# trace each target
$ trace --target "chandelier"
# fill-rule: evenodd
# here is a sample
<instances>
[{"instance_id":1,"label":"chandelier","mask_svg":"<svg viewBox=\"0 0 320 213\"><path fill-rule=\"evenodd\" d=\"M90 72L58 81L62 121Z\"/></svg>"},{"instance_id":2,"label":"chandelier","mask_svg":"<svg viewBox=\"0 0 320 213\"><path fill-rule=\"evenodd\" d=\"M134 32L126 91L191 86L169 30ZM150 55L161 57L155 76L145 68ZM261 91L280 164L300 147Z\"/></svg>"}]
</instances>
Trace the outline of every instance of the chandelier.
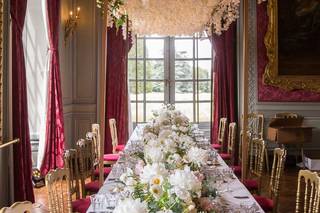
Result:
<instances>
[{"instance_id":1,"label":"chandelier","mask_svg":"<svg viewBox=\"0 0 320 213\"><path fill-rule=\"evenodd\" d=\"M239 8L240 0L108 0L97 0L98 6L106 8L107 12L108 16L108 26L122 27L124 34L126 34L125 30L128 29L132 34L141 36L154 34L167 36L188 35L193 35L196 33L202 33L205 31L209 34L214 33L220 35L223 31L227 30L231 23L235 21L239 15Z\"/></svg>"}]
</instances>

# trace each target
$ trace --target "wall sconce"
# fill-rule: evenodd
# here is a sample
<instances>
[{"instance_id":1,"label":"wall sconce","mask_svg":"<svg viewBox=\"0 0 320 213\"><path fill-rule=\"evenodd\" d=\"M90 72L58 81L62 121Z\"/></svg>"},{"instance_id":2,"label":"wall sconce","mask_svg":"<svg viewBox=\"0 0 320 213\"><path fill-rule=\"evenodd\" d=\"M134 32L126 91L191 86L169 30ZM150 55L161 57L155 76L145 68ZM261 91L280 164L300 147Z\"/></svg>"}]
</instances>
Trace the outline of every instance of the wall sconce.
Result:
<instances>
[{"instance_id":1,"label":"wall sconce","mask_svg":"<svg viewBox=\"0 0 320 213\"><path fill-rule=\"evenodd\" d=\"M73 11L70 11L69 16L65 23L65 31L64 38L65 44L70 36L72 35L75 30L77 26L78 19L80 18L80 7L77 7L77 9L75 15Z\"/></svg>"}]
</instances>

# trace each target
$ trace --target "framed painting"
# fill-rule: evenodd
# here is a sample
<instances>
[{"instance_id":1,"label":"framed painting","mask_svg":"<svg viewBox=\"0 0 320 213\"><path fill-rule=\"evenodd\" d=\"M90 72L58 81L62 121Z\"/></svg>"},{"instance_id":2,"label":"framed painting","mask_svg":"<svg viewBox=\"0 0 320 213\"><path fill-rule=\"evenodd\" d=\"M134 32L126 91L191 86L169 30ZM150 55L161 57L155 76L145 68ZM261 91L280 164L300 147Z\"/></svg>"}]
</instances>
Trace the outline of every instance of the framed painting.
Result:
<instances>
[{"instance_id":1,"label":"framed painting","mask_svg":"<svg viewBox=\"0 0 320 213\"><path fill-rule=\"evenodd\" d=\"M268 0L267 10L269 19L267 32L264 41L267 51L268 62L263 77L264 84L273 86L288 90L305 90L320 93L320 0Z\"/></svg>"}]
</instances>

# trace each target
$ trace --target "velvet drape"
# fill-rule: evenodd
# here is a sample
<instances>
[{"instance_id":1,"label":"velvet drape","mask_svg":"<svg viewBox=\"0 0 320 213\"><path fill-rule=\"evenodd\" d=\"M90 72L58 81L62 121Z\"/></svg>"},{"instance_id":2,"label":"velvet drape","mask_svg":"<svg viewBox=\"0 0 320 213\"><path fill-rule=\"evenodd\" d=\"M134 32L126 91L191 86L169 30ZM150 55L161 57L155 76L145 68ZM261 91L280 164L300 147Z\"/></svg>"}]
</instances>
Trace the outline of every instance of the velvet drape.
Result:
<instances>
[{"instance_id":1,"label":"velvet drape","mask_svg":"<svg viewBox=\"0 0 320 213\"><path fill-rule=\"evenodd\" d=\"M131 37L129 34L128 39L124 40L122 33L122 29L116 29L116 27L111 27L113 28L108 28L107 41L107 62L106 85L106 117L105 140L105 153L112 153L112 143L109 124L109 118L115 118L117 123L118 138L119 144L124 144L128 139L128 129L129 123L128 112L129 108L128 103L128 89L127 66L127 54L131 47L132 43Z\"/></svg>"},{"instance_id":2,"label":"velvet drape","mask_svg":"<svg viewBox=\"0 0 320 213\"><path fill-rule=\"evenodd\" d=\"M22 38L23 28L26 14L27 0L10 0L10 12L12 20L12 98L12 109L13 131L13 138L19 138L20 142L13 145L14 175L13 182L14 180L14 202L28 200L34 203L34 196L32 182L32 167L31 148L28 122L27 95L26 74L24 52Z\"/></svg>"},{"instance_id":3,"label":"velvet drape","mask_svg":"<svg viewBox=\"0 0 320 213\"><path fill-rule=\"evenodd\" d=\"M41 173L45 174L52 169L59 168L63 167L63 161L64 143L65 139L64 134L64 128L63 111L62 102L61 79L60 75L59 52L58 50L59 46L59 32L60 10L60 0L47 0L47 18L48 26L50 59L49 76L48 103L47 107L46 130L45 148L43 161L41 167Z\"/></svg>"},{"instance_id":4,"label":"velvet drape","mask_svg":"<svg viewBox=\"0 0 320 213\"><path fill-rule=\"evenodd\" d=\"M236 23L233 23L228 30L224 32L220 35L213 35L211 39L213 51L215 55L212 72L213 79L214 83L213 111L213 119L211 135L211 140L213 144L217 142L218 135L219 119L222 117L227 117L229 123L232 122L236 122L237 118L237 81L236 58Z\"/></svg>"}]
</instances>

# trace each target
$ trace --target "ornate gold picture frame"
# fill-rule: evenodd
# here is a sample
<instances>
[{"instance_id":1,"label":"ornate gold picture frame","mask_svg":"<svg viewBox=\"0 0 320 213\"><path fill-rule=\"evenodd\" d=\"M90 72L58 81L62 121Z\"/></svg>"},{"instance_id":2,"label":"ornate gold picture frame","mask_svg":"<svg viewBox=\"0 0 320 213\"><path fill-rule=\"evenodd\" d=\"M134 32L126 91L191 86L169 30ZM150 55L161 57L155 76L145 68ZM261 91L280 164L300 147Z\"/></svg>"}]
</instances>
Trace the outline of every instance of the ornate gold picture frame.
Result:
<instances>
[{"instance_id":1,"label":"ornate gold picture frame","mask_svg":"<svg viewBox=\"0 0 320 213\"><path fill-rule=\"evenodd\" d=\"M273 86L281 88L289 91L292 90L305 90L315 92L320 92L320 69L318 70L319 74L313 74L303 75L308 70L302 70L305 68L301 68L299 74L290 75L281 73L279 69L279 34L278 23L279 19L278 14L279 13L278 2L279 0L268 0L268 4L267 9L269 19L268 28L264 41L267 51L268 63L266 67L264 72L263 79L264 84Z\"/></svg>"}]
</instances>

